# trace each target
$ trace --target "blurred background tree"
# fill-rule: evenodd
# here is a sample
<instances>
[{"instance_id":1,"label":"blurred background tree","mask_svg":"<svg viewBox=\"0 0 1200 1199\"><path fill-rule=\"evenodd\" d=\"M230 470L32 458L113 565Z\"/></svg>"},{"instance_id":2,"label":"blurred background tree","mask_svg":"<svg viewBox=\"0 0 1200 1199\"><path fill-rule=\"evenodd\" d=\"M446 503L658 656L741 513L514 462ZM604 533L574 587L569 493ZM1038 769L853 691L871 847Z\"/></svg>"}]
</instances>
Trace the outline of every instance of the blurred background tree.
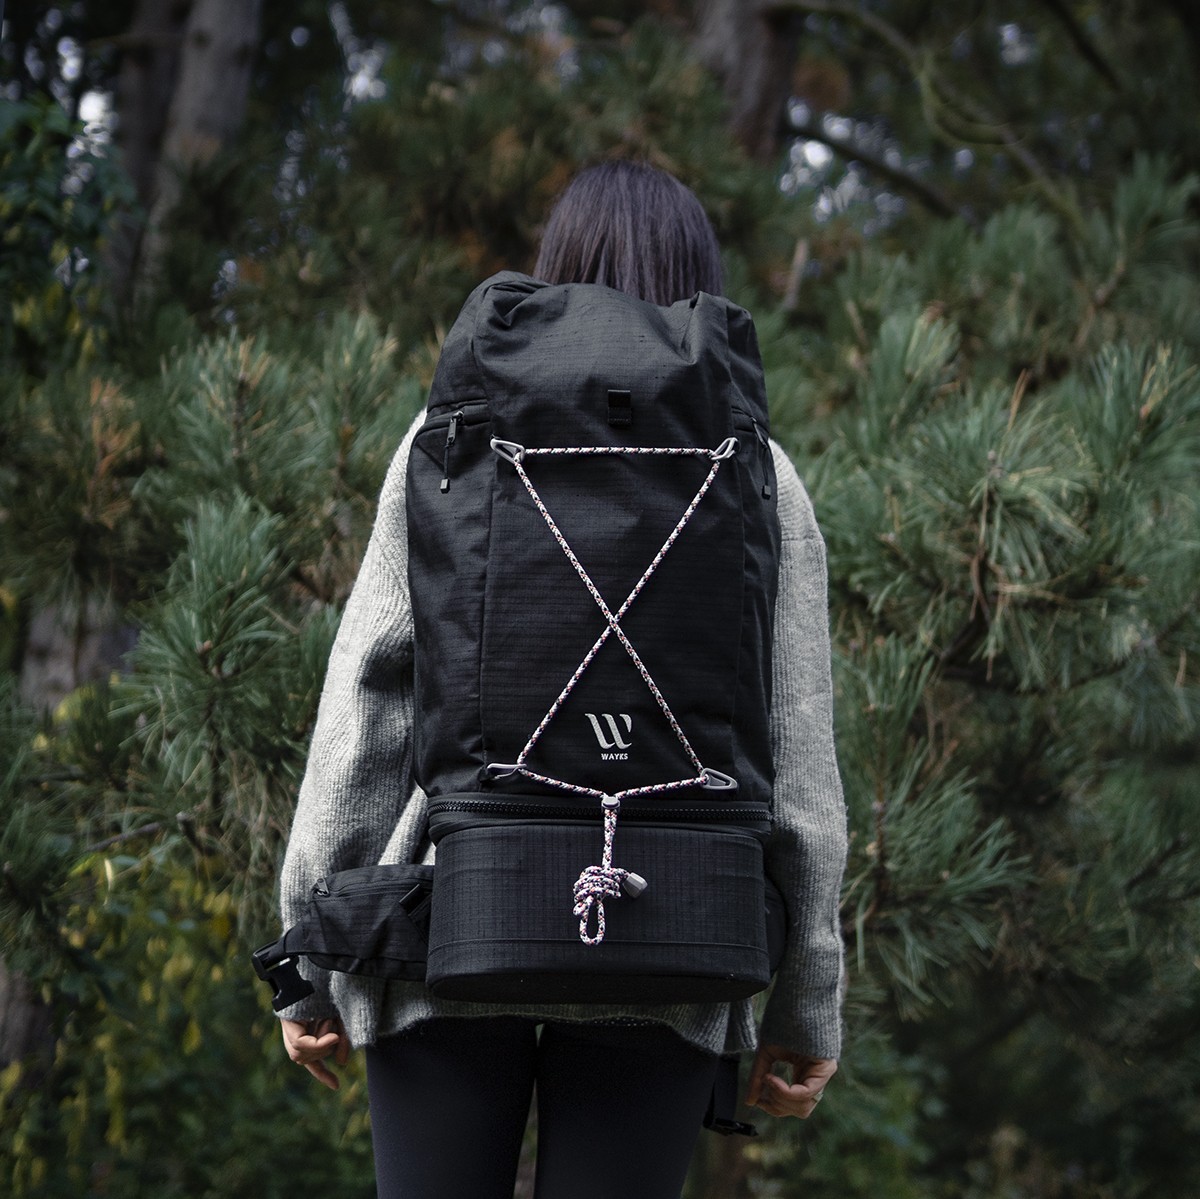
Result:
<instances>
[{"instance_id":1,"label":"blurred background tree","mask_svg":"<svg viewBox=\"0 0 1200 1199\"><path fill-rule=\"evenodd\" d=\"M959 7L918 0L577 0L257 1L8 4L0 47L0 281L0 667L0 1151L15 1196L277 1195L315 1184L345 1195L373 1193L361 1077L333 1097L288 1065L246 963L249 949L273 936L272 887L332 637L358 565L387 461L423 399L442 335L470 286L498 267L528 269L546 209L575 168L611 154L649 158L696 187L723 241L730 294L757 315L777 435L805 474L829 545L840 751L853 833L843 910L851 991L844 1071L815 1122L769 1128L758 1142L706 1140L689 1184L689 1196L1103 1197L1192 1196L1200 1182L1197 709L1200 405L1195 106L1200 83L1200 21L1188 0L983 0Z\"/></svg>"}]
</instances>

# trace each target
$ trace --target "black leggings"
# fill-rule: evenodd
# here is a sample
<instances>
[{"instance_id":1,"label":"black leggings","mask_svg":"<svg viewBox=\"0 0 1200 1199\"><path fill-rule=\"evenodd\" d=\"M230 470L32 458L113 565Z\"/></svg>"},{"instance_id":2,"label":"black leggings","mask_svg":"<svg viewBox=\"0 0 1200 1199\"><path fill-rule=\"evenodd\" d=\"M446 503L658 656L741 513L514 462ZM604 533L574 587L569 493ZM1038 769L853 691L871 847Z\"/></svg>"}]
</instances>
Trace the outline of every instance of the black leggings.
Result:
<instances>
[{"instance_id":1,"label":"black leggings","mask_svg":"<svg viewBox=\"0 0 1200 1199\"><path fill-rule=\"evenodd\" d=\"M538 1142L535 1199L678 1199L709 1099L719 1057L694 1048L663 1026L545 1024L539 1033L533 1020L508 1018L431 1020L404 1034L383 1040L367 1051L368 1081L379 1199L511 1199L533 1087L537 1089Z\"/></svg>"}]
</instances>

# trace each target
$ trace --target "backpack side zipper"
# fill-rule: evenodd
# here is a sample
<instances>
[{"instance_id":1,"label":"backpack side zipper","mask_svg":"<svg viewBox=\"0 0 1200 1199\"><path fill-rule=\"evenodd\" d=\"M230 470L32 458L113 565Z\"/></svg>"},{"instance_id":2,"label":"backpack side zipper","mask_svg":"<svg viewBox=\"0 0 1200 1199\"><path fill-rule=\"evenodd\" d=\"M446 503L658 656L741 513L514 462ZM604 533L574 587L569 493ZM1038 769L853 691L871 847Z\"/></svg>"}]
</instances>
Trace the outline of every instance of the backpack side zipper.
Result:
<instances>
[{"instance_id":1,"label":"backpack side zipper","mask_svg":"<svg viewBox=\"0 0 1200 1199\"><path fill-rule=\"evenodd\" d=\"M769 440L758 422L751 418L751 423L759 446L760 466L762 477L761 496L765 499L770 499L772 494L767 465L770 453Z\"/></svg>"},{"instance_id":2,"label":"backpack side zipper","mask_svg":"<svg viewBox=\"0 0 1200 1199\"><path fill-rule=\"evenodd\" d=\"M469 398L452 405L446 405L430 411L417 434L417 442L434 463L441 463L440 491L444 494L450 490L455 445L466 431L474 426L489 424L488 402L481 398ZM445 434L439 445L438 434L444 430Z\"/></svg>"},{"instance_id":3,"label":"backpack side zipper","mask_svg":"<svg viewBox=\"0 0 1200 1199\"><path fill-rule=\"evenodd\" d=\"M444 493L448 492L450 484L449 470L451 449L457 437L458 429L464 418L463 409L457 409L450 415L444 449L443 462L443 475L440 485L440 490Z\"/></svg>"},{"instance_id":4,"label":"backpack side zipper","mask_svg":"<svg viewBox=\"0 0 1200 1199\"><path fill-rule=\"evenodd\" d=\"M769 438L764 428L753 415L738 407L733 407L731 411L734 417L735 430L749 424L758 447L761 481L760 494L763 499L770 499L772 495L769 466L770 458L770 445Z\"/></svg>"}]
</instances>

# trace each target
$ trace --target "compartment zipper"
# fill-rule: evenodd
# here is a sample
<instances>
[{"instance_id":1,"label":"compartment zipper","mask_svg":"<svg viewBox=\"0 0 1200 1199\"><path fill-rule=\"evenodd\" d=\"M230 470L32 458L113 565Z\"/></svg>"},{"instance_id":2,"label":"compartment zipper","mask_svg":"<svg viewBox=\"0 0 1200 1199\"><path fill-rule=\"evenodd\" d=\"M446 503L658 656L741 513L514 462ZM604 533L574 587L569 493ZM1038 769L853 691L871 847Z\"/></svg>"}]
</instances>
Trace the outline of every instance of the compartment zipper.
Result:
<instances>
[{"instance_id":1,"label":"compartment zipper","mask_svg":"<svg viewBox=\"0 0 1200 1199\"><path fill-rule=\"evenodd\" d=\"M319 880L312 888L312 893L323 898L338 896L361 895L379 892L388 892L396 890L396 884L391 882L378 882L346 886L340 888L335 892L324 885L324 880ZM405 894L405 898L414 891L422 889L423 884L415 881Z\"/></svg>"},{"instance_id":2,"label":"compartment zipper","mask_svg":"<svg viewBox=\"0 0 1200 1199\"><path fill-rule=\"evenodd\" d=\"M770 453L769 440L759 424L754 419L750 418L755 435L759 445L762 480L761 494L763 499L770 499L772 492L768 479L767 461Z\"/></svg>"},{"instance_id":3,"label":"compartment zipper","mask_svg":"<svg viewBox=\"0 0 1200 1199\"><path fill-rule=\"evenodd\" d=\"M354 894L367 894L378 891L386 891L394 889L394 883L377 883L355 885L339 888L335 893L323 884L323 879L312 887L313 894L323 897L329 897L335 894L339 896Z\"/></svg>"},{"instance_id":4,"label":"compartment zipper","mask_svg":"<svg viewBox=\"0 0 1200 1199\"><path fill-rule=\"evenodd\" d=\"M430 802L430 815L446 812L459 812L473 814L491 814L521 818L530 818L594 820L602 817L600 810L583 810L579 807L550 807L502 801L479 800L435 801ZM725 807L715 810L692 808L672 808L664 810L633 809L625 805L622 809L622 819L627 821L648 820L699 820L716 822L750 820L761 821L769 819L769 813L758 807Z\"/></svg>"},{"instance_id":5,"label":"compartment zipper","mask_svg":"<svg viewBox=\"0 0 1200 1199\"><path fill-rule=\"evenodd\" d=\"M442 493L448 492L450 485L449 468L451 448L456 440L459 427L464 419L464 411L460 408L451 413L447 430L443 460L443 475L440 485L440 489Z\"/></svg>"},{"instance_id":6,"label":"compartment zipper","mask_svg":"<svg viewBox=\"0 0 1200 1199\"><path fill-rule=\"evenodd\" d=\"M750 425L758 446L761 480L760 492L763 499L770 499L772 495L772 489L769 480L768 464L770 455L769 437L763 428L751 414L740 408L735 407L731 410L735 418L739 417ZM735 428L738 423L735 419Z\"/></svg>"}]
</instances>

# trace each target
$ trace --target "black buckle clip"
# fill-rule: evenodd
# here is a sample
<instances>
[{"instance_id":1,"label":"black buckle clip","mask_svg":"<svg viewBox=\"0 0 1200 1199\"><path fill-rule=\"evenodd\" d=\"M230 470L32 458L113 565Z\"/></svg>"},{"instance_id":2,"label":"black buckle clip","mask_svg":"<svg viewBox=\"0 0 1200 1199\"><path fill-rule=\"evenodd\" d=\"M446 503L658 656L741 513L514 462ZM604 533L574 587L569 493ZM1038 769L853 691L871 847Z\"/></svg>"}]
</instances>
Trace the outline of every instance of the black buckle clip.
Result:
<instances>
[{"instance_id":1,"label":"black buckle clip","mask_svg":"<svg viewBox=\"0 0 1200 1199\"><path fill-rule=\"evenodd\" d=\"M294 1004L314 993L314 987L299 974L294 956L278 957L277 942L273 942L258 949L251 955L256 975L272 988L272 1009L277 1012Z\"/></svg>"}]
</instances>

